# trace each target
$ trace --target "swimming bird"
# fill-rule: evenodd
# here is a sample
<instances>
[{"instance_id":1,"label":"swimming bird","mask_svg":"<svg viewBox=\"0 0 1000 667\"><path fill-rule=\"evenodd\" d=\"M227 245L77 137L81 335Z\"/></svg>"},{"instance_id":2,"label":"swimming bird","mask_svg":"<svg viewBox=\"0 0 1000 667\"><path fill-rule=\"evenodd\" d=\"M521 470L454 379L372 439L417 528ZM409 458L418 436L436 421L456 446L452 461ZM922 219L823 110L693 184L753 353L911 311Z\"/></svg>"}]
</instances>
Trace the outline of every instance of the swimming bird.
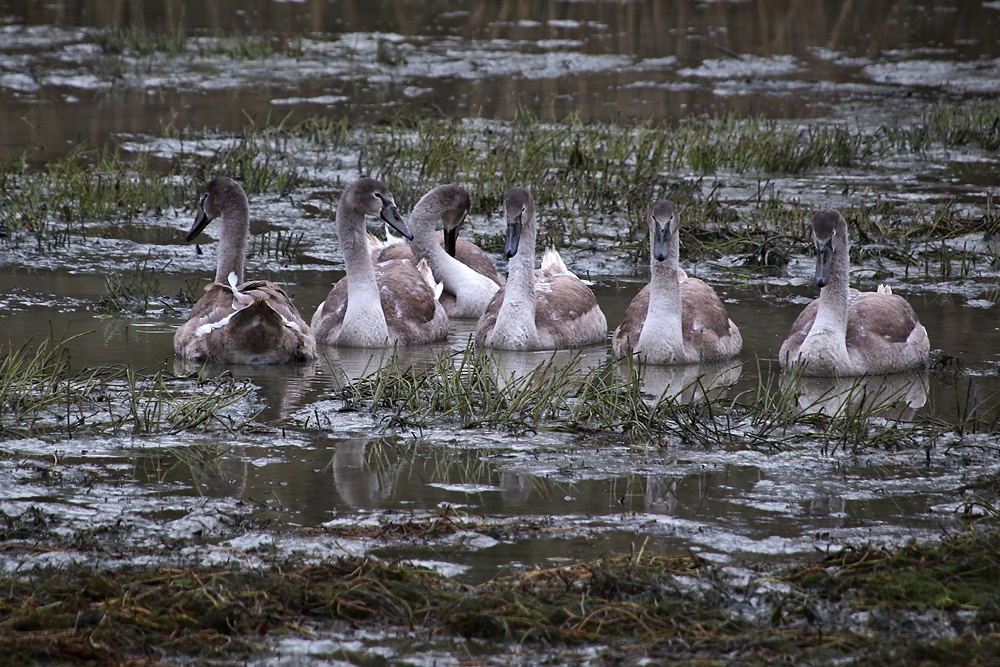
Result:
<instances>
[{"instance_id":1,"label":"swimming bird","mask_svg":"<svg viewBox=\"0 0 1000 667\"><path fill-rule=\"evenodd\" d=\"M311 329L302 318L285 291L269 281L242 282L247 241L249 237L249 209L247 197L239 183L227 177L218 177L209 182L201 198L196 218L186 238L189 243L214 219L221 216L222 221L215 281L205 288L206 292L192 309L188 321L177 330L174 339L175 354L187 360L251 364L264 364L311 360L315 357L316 347Z\"/></svg>"},{"instance_id":2,"label":"swimming bird","mask_svg":"<svg viewBox=\"0 0 1000 667\"><path fill-rule=\"evenodd\" d=\"M444 285L440 300L450 318L479 318L485 311L492 297L506 281L498 274L489 258L476 245L457 236L459 226L463 223L471 205L471 199L465 189L457 184L436 186L418 201L409 217L409 227L413 237L409 244L401 243L382 244L376 240L369 242L378 249L373 254L377 261L408 258L425 259L435 278ZM434 230L438 220L442 221L445 232L436 234Z\"/></svg>"},{"instance_id":3,"label":"swimming bird","mask_svg":"<svg viewBox=\"0 0 1000 667\"><path fill-rule=\"evenodd\" d=\"M786 370L799 363L805 376L848 376L895 373L921 367L929 358L929 343L925 329L919 322L911 306L901 297L882 286L875 292L862 292L848 287L849 242L846 222L837 210L827 209L815 213L813 220L813 240L817 252L816 283L821 289L819 298L811 302L796 319L779 352L779 364Z\"/></svg>"},{"instance_id":4,"label":"swimming bird","mask_svg":"<svg viewBox=\"0 0 1000 667\"><path fill-rule=\"evenodd\" d=\"M318 341L325 344L355 347L380 347L388 345L412 345L442 340L448 336L448 316L436 297L434 289L411 261L394 260L373 264L368 247L365 215L377 216L408 238L412 236L399 214L392 195L382 183L372 178L359 178L346 187L337 207L336 220L339 242L344 255L346 276L334 285L326 299L317 309L311 321Z\"/></svg>"},{"instance_id":5,"label":"swimming bird","mask_svg":"<svg viewBox=\"0 0 1000 667\"><path fill-rule=\"evenodd\" d=\"M726 360L738 354L743 346L739 329L728 316L725 307L712 288L699 279L688 277L679 266L679 212L670 200L659 200L653 204L647 216L650 244L650 282L640 290L632 300L621 323L612 336L612 350L615 357L622 358L634 353L644 362L654 364L688 364Z\"/></svg>"},{"instance_id":6,"label":"swimming bird","mask_svg":"<svg viewBox=\"0 0 1000 667\"><path fill-rule=\"evenodd\" d=\"M513 188L506 193L504 203L507 231L504 251L509 266L507 284L494 295L484 315L479 319L475 333L475 343L488 347L516 350L540 350L573 348L603 343L607 334L607 321L592 291L578 277L568 270L554 249L546 250L540 270L534 271L536 231L535 204L529 192L522 188Z\"/></svg>"}]
</instances>

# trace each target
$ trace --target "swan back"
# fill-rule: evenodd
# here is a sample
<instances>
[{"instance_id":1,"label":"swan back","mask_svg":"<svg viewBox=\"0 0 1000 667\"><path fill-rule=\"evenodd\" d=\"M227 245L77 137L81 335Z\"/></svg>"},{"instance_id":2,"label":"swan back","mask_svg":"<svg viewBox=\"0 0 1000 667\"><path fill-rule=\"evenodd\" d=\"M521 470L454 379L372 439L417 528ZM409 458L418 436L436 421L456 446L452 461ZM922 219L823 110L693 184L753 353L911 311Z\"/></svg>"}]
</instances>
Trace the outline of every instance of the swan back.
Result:
<instances>
[{"instance_id":1,"label":"swan back","mask_svg":"<svg viewBox=\"0 0 1000 667\"><path fill-rule=\"evenodd\" d=\"M216 280L205 288L206 292L192 309L188 321L179 328L174 337L175 354L187 360L230 363L263 364L312 360L315 356L315 340L310 328L301 317L287 293L269 280L240 283L243 273L245 249L249 235L249 210L247 198L241 186L232 179L220 177L210 181L200 201L196 218L187 236L189 242L195 239L214 218L222 217L222 231L219 246Z\"/></svg>"},{"instance_id":2,"label":"swan back","mask_svg":"<svg viewBox=\"0 0 1000 667\"><path fill-rule=\"evenodd\" d=\"M366 215L376 216L411 240L412 234L397 211L392 194L379 181L369 178L358 178L347 187L337 207L336 220L340 245L345 257L346 276L334 286L313 317L312 324L319 341L328 344L355 347L381 347L387 345L411 345L432 342L446 338L448 331L447 315L435 296L434 291L412 261L392 260L373 265L371 258L365 219Z\"/></svg>"},{"instance_id":3,"label":"swan back","mask_svg":"<svg viewBox=\"0 0 1000 667\"><path fill-rule=\"evenodd\" d=\"M607 332L606 319L592 291L567 269L557 253L547 261L545 271L534 271L534 260L536 233L535 204L529 192L522 188L513 188L505 195L504 206L507 229L504 252L509 261L507 285L496 293L477 324L475 339L478 344L502 349L533 350L574 348L604 342Z\"/></svg>"},{"instance_id":4,"label":"swan back","mask_svg":"<svg viewBox=\"0 0 1000 667\"><path fill-rule=\"evenodd\" d=\"M779 352L779 362L785 370L798 362L803 374L815 376L845 376L896 373L924 366L929 356L929 343L925 329L919 322L912 308L901 296L893 294L891 288L881 288L874 292L860 292L849 287L848 282L850 247L846 222L837 210L827 209L816 213L813 219L813 239L817 254L816 283L821 289L820 297L809 304L796 319Z\"/></svg>"},{"instance_id":5,"label":"swan back","mask_svg":"<svg viewBox=\"0 0 1000 667\"><path fill-rule=\"evenodd\" d=\"M681 364L720 361L736 356L742 348L742 338L738 328L729 318L723 304L711 287L699 279L688 277L679 266L679 212L670 200L659 200L653 204L647 217L650 247L650 283L642 288L631 302L621 323L612 336L612 352L618 359L636 353L643 362L658 364Z\"/></svg>"}]
</instances>

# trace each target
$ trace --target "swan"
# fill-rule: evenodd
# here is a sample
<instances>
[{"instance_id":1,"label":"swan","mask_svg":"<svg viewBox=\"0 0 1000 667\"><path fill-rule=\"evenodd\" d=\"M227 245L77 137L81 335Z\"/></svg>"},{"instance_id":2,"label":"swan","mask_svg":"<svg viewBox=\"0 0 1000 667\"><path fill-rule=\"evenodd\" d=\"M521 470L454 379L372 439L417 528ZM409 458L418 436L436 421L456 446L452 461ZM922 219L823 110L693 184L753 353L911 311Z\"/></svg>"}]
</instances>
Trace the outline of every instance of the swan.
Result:
<instances>
[{"instance_id":1,"label":"swan","mask_svg":"<svg viewBox=\"0 0 1000 667\"><path fill-rule=\"evenodd\" d=\"M607 321L592 291L580 279L567 269L556 251L552 249L546 250L540 271L533 270L536 235L535 204L529 192L522 188L514 188L505 193L504 204L507 232L504 252L509 264L507 284L494 295L485 312L478 322L474 336L477 344L488 347L516 350L538 350L576 348L604 342L607 334Z\"/></svg>"},{"instance_id":2,"label":"swan","mask_svg":"<svg viewBox=\"0 0 1000 667\"><path fill-rule=\"evenodd\" d=\"M679 267L679 212L670 200L661 200L654 203L647 217L651 250L650 267L650 283L642 288L632 300L621 323L612 336L612 350L615 357L622 358L634 353L644 362L654 364L686 364L721 361L738 355L742 347L742 338L738 328L728 316L725 307L712 288L699 279L688 277Z\"/></svg>"},{"instance_id":3,"label":"swan","mask_svg":"<svg viewBox=\"0 0 1000 667\"><path fill-rule=\"evenodd\" d=\"M779 352L779 364L786 370L796 364L800 364L802 374L812 376L849 376L897 373L923 366L929 357L929 343L926 331L907 302L887 288L881 287L875 292L860 292L848 286L849 242L846 222L837 210L827 209L815 213L813 220L813 238L817 253L816 283L821 289L819 298L811 302L796 319Z\"/></svg>"},{"instance_id":4,"label":"swan","mask_svg":"<svg viewBox=\"0 0 1000 667\"><path fill-rule=\"evenodd\" d=\"M458 236L458 229L464 221L471 205L471 198L461 185L440 185L424 195L414 208L409 218L409 227L413 235L412 241L408 244L391 240L384 244L373 237L369 240L374 261L386 261L390 259L426 259L435 278L443 283L443 292L440 300L450 318L480 318L493 296L507 282L497 272L491 260L478 246ZM442 220L444 231L434 234L437 220Z\"/></svg>"},{"instance_id":5,"label":"swan","mask_svg":"<svg viewBox=\"0 0 1000 667\"><path fill-rule=\"evenodd\" d=\"M448 334L448 315L435 296L435 290L411 261L394 260L373 264L368 246L365 215L377 216L408 238L412 236L397 211L392 194L381 182L370 178L358 178L346 188L337 207L336 218L339 242L344 255L346 276L334 285L326 299L317 309L312 319L312 326L318 341L326 344L353 347L382 347L388 345L407 346L444 340Z\"/></svg>"},{"instance_id":6,"label":"swan","mask_svg":"<svg viewBox=\"0 0 1000 667\"><path fill-rule=\"evenodd\" d=\"M250 364L265 364L312 360L316 353L315 339L310 328L302 318L289 297L280 287L268 281L242 282L246 247L249 236L249 207L245 192L237 182L227 177L218 177L209 182L201 198L196 218L186 238L187 242L193 241L213 219L221 216L222 221L215 281L205 288L206 292L192 309L188 321L177 330L174 339L175 354L186 360Z\"/></svg>"}]
</instances>

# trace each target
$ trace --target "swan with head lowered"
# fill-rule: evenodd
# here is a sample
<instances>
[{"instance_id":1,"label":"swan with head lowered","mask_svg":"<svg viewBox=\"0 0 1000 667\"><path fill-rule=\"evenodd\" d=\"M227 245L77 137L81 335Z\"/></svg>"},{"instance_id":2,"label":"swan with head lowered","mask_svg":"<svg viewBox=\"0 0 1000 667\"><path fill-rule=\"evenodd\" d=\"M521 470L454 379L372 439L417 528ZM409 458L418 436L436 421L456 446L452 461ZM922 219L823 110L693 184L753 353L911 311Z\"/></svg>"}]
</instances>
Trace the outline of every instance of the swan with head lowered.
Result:
<instances>
[{"instance_id":1,"label":"swan with head lowered","mask_svg":"<svg viewBox=\"0 0 1000 667\"><path fill-rule=\"evenodd\" d=\"M444 286L440 300L450 318L480 318L493 296L506 282L497 272L488 256L473 243L458 237L458 230L471 208L471 199L467 191L459 185L451 184L436 187L422 197L409 216L409 228L413 237L409 244L396 242L383 244L377 240L371 240L374 261L386 261L390 259L403 259L426 260L436 280ZM443 223L444 233L434 234L438 219Z\"/></svg>"},{"instance_id":2,"label":"swan with head lowered","mask_svg":"<svg viewBox=\"0 0 1000 667\"><path fill-rule=\"evenodd\" d=\"M679 267L679 214L674 204L667 200L660 200L653 205L647 217L651 252L650 267L650 283L643 287L632 300L621 323L611 338L614 357L621 358L634 354L643 362L654 364L688 364L726 360L740 353L742 338L738 328L729 318L723 304L712 288L699 279L688 277Z\"/></svg>"},{"instance_id":3,"label":"swan with head lowered","mask_svg":"<svg viewBox=\"0 0 1000 667\"><path fill-rule=\"evenodd\" d=\"M219 177L209 182L201 199L197 216L186 238L189 243L214 219L221 216L222 222L215 282L208 285L203 296L193 307L188 321L179 328L174 337L174 347L177 355L187 360L230 363L263 364L310 360L315 357L316 347L311 329L302 318L287 294L278 286L268 281L243 282L244 262L249 232L249 210L247 198L241 186L231 178Z\"/></svg>"},{"instance_id":4,"label":"swan with head lowered","mask_svg":"<svg viewBox=\"0 0 1000 667\"><path fill-rule=\"evenodd\" d=\"M779 363L786 370L797 364L805 376L852 376L896 373L921 367L928 361L929 343L925 329L919 322L911 306L887 287L880 286L876 292L862 292L849 288L849 242L846 222L837 210L827 209L816 213L813 219L813 238L817 254L816 283L821 289L819 298L811 302L796 319L779 352Z\"/></svg>"},{"instance_id":5,"label":"swan with head lowered","mask_svg":"<svg viewBox=\"0 0 1000 667\"><path fill-rule=\"evenodd\" d=\"M317 309L312 319L312 326L319 343L352 347L408 346L444 340L448 334L448 316L437 299L432 277L423 273L410 261L394 260L373 264L368 245L365 215L377 216L409 239L411 234L399 214L392 195L382 183L372 178L359 178L347 186L337 206L336 221L339 242L344 255L346 276L334 285L326 299Z\"/></svg>"},{"instance_id":6,"label":"swan with head lowered","mask_svg":"<svg viewBox=\"0 0 1000 667\"><path fill-rule=\"evenodd\" d=\"M538 272L533 268L536 236L535 204L529 192L522 188L513 188L506 193L504 203L507 231L504 251L509 266L506 286L498 291L477 324L475 338L476 344L495 348L526 351L574 348L603 343L607 334L607 322L592 291L578 277L568 270L554 249L547 249Z\"/></svg>"}]
</instances>

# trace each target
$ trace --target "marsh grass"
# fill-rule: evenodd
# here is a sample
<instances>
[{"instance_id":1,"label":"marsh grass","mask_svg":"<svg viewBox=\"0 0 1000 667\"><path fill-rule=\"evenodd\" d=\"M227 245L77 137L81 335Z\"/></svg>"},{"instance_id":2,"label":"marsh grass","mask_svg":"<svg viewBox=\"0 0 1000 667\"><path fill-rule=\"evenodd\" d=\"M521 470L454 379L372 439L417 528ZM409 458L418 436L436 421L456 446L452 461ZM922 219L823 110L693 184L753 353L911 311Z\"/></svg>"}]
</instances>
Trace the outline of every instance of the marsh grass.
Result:
<instances>
[{"instance_id":1,"label":"marsh grass","mask_svg":"<svg viewBox=\"0 0 1000 667\"><path fill-rule=\"evenodd\" d=\"M530 569L471 585L409 563L354 557L304 563L288 559L261 565L103 568L79 564L65 568L41 567L11 574L0 587L0 656L7 665L29 665L40 660L110 664L149 664L157 660L225 659L266 655L276 636L316 637L314 632L337 620L371 632L408 633L517 643L521 649L549 654L575 646L599 647L604 658L627 663L650 661L707 664L840 663L862 655L864 664L992 664L1000 654L996 638L1000 532L992 528L964 531L938 541L890 549L858 544L782 571L766 563L749 567L750 578L732 576L719 566L699 557L671 557L652 553L644 544L634 552L544 569ZM480 529L473 520L444 514L428 521L386 525L384 535L404 539L431 538ZM38 516L20 517L0 513L0 529L17 539ZM949 625L949 632L908 636L902 627L924 627L929 617ZM851 618L879 618L859 631ZM483 644L479 649L508 655L503 645ZM353 536L369 535L373 529L360 525Z\"/></svg>"},{"instance_id":2,"label":"marsh grass","mask_svg":"<svg viewBox=\"0 0 1000 667\"><path fill-rule=\"evenodd\" d=\"M97 310L109 314L145 314L156 298L161 300L159 280L169 265L169 261L161 267L151 267L148 258L141 260L136 260L131 268L123 271L113 269L105 278L105 293L97 302Z\"/></svg>"},{"instance_id":3,"label":"marsh grass","mask_svg":"<svg viewBox=\"0 0 1000 667\"><path fill-rule=\"evenodd\" d=\"M404 116L379 125L354 126L344 118L314 117L293 124L287 118L250 127L224 141L212 154L179 152L166 167L142 157L125 161L114 149L91 150L81 146L43 170L32 170L23 159L0 164L0 226L7 228L7 243L16 242L19 231L38 232L39 248L57 247L86 232L86 223L138 224L169 206L190 206L200 185L219 173L238 179L249 194L272 193L289 197L304 181L302 155L341 166L356 161L358 172L380 178L393 191L400 209L408 211L425 192L441 182L460 182L472 193L474 212L494 215L506 190L515 185L530 187L541 212L539 227L541 242L561 247L580 239L609 234L637 259L644 253L645 214L652 200L669 196L682 207L685 254L696 259L739 256L749 275L781 275L794 249L808 246L809 207L782 195L770 182L771 177L844 169L871 169L893 151L910 149L893 143L886 132L843 126L788 126L758 118L693 120L675 127L641 123L622 125L583 123L575 115L550 124L522 111L512 123ZM857 236L854 253L875 253L877 260L901 262L906 271L925 264L928 274L954 275L977 269L972 262L926 255L917 241L980 233L990 236L1000 231L995 211L973 217L956 206L942 206L929 214L908 203L877 196L845 212ZM759 177L758 193L742 202L724 201L719 195L720 179L705 193L705 175L720 171ZM987 123L988 113L976 112L968 122ZM497 238L480 238L487 247L497 247ZM626 224L607 225L607 221L623 217Z\"/></svg>"},{"instance_id":4,"label":"marsh grass","mask_svg":"<svg viewBox=\"0 0 1000 667\"><path fill-rule=\"evenodd\" d=\"M159 31L151 31L139 26L131 25L126 27L97 32L94 37L95 44L105 53L115 55L126 55L149 56L156 54L161 54L171 57L179 55L185 52L187 39L181 26L175 32Z\"/></svg>"},{"instance_id":5,"label":"marsh grass","mask_svg":"<svg viewBox=\"0 0 1000 667\"><path fill-rule=\"evenodd\" d=\"M73 371L66 345L70 340L57 343L47 340L33 347L8 348L0 352L0 435L3 440L43 436L106 435L175 433L190 429L203 431L222 430L233 432L256 429L251 420L256 416L247 409L246 403L254 388L247 382L240 382L226 375L217 378L179 377L162 372L143 376L130 367L111 366Z\"/></svg>"},{"instance_id":6,"label":"marsh grass","mask_svg":"<svg viewBox=\"0 0 1000 667\"><path fill-rule=\"evenodd\" d=\"M251 236L248 252L249 257L261 257L288 264L299 263L303 254L310 244L304 242L305 236L304 232L292 233L278 229L273 233L269 230L262 234Z\"/></svg>"},{"instance_id":7,"label":"marsh grass","mask_svg":"<svg viewBox=\"0 0 1000 667\"><path fill-rule=\"evenodd\" d=\"M276 50L271 37L264 35L237 33L233 33L225 35L200 39L196 47L201 56L224 56L234 60L260 60L270 58L275 54Z\"/></svg>"},{"instance_id":8,"label":"marsh grass","mask_svg":"<svg viewBox=\"0 0 1000 667\"><path fill-rule=\"evenodd\" d=\"M126 162L116 150L89 150L81 143L63 158L51 162L42 170L33 170L22 160L0 165L0 220L10 228L32 232L43 238L49 233L58 234L58 230L50 228L50 223L58 221L68 230L76 224L75 234L87 235L85 222L108 221L121 225L135 225L144 214L159 212L176 201L183 190L153 169L144 157Z\"/></svg>"},{"instance_id":9,"label":"marsh grass","mask_svg":"<svg viewBox=\"0 0 1000 667\"><path fill-rule=\"evenodd\" d=\"M1000 102L992 101L970 101L960 105L941 103L935 105L923 118L921 123L912 125L895 124L882 128L887 140L898 150L908 150L914 152L923 152L936 146L955 147L971 147L988 151L994 151L1000 148Z\"/></svg>"},{"instance_id":10,"label":"marsh grass","mask_svg":"<svg viewBox=\"0 0 1000 667\"><path fill-rule=\"evenodd\" d=\"M376 372L341 389L340 396L348 408L377 414L385 428L424 428L443 424L518 432L548 430L605 435L630 444L684 445L727 450L753 449L768 452L815 445L826 455L876 449L891 451L919 449L948 430L961 435L975 427L981 431L992 428L981 421L948 426L915 418L907 403L908 384L900 388L871 384L863 377L846 386L832 387L816 397L799 384L804 381L795 372L779 381L775 374L758 371L757 387L738 392L708 376L698 376L686 386L671 388L654 397L643 391L641 365L610 360L589 371L579 368L579 357L557 360L555 355L532 369L505 375L502 356L469 345L464 351L438 355L432 367L420 370L401 363L398 357L384 358Z\"/></svg>"},{"instance_id":11,"label":"marsh grass","mask_svg":"<svg viewBox=\"0 0 1000 667\"><path fill-rule=\"evenodd\" d=\"M565 412L566 387L572 384L578 365L578 357L558 365L553 357L521 375L504 376L503 368L489 352L470 344L461 353L437 355L432 369L420 371L400 362L397 352L382 362L378 371L344 388L340 396L354 409L390 409L390 414L382 419L389 426L427 426L439 423L459 423L464 428L487 427L516 431L531 430L543 420Z\"/></svg>"},{"instance_id":12,"label":"marsh grass","mask_svg":"<svg viewBox=\"0 0 1000 667\"><path fill-rule=\"evenodd\" d=\"M281 131L278 127L264 130L248 129L209 156L195 155L179 168L181 174L199 185L218 175L226 175L240 182L247 195L275 191L284 196L291 192L300 181L299 170L288 162L288 155L280 146Z\"/></svg>"},{"instance_id":13,"label":"marsh grass","mask_svg":"<svg viewBox=\"0 0 1000 667\"><path fill-rule=\"evenodd\" d=\"M460 179L471 187L474 211L490 211L499 204L506 189L516 184L530 187L536 200L543 208L562 208L578 215L589 210L608 211L610 207L644 211L657 187L670 186L665 174L686 168L705 175L725 168L739 173L754 172L796 175L813 169L867 166L882 154L881 136L843 127L809 126L802 128L788 127L760 118L693 121L674 127L639 124L630 127L581 123L574 115L558 123L542 123L535 117L523 111L512 124L479 126L448 119L402 118L386 127L367 129L360 138L365 163L380 165L375 175L405 195L404 202L430 188L430 184Z\"/></svg>"}]
</instances>

